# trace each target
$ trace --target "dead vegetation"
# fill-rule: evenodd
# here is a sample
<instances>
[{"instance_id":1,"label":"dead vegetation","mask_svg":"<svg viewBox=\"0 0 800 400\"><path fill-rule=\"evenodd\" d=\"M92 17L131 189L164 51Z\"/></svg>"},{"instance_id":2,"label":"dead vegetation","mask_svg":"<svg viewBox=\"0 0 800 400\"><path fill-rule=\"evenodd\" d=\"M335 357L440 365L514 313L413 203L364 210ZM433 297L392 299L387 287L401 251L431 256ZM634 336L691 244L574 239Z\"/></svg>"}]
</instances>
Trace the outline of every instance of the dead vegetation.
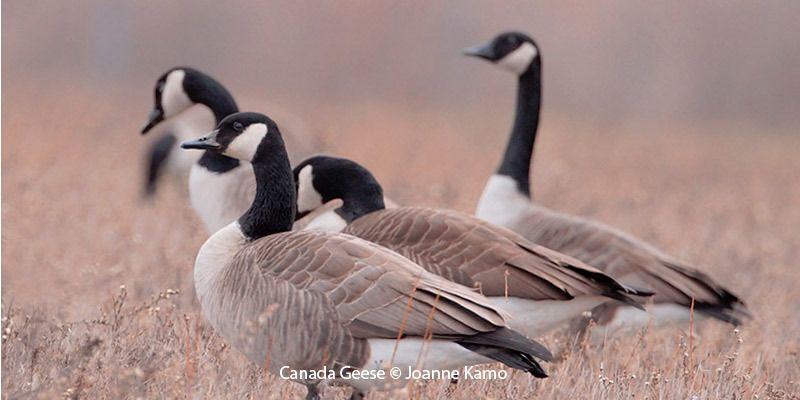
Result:
<instances>
[{"instance_id":1,"label":"dead vegetation","mask_svg":"<svg viewBox=\"0 0 800 400\"><path fill-rule=\"evenodd\" d=\"M4 398L218 398L223 399L300 397L306 389L258 370L218 338L199 316L191 281L192 260L205 235L187 203L182 184L166 187L152 203L142 201L140 164L145 141L136 132L147 105L129 105L123 93L33 86L4 98L3 115L2 393ZM562 363L547 365L551 378L539 381L515 371L507 381L463 381L451 388L448 382L419 383L400 395L412 398L486 398L800 399L800 323L794 314L798 310L800 187L797 183L799 137L730 126L685 127L650 124L596 128L545 115L535 166L534 194L540 202L555 208L597 218L640 235L682 259L704 267L747 300L757 319L741 329L715 323L701 323L691 335L686 326L642 331L590 343ZM374 170L392 196L401 202L471 209L505 142L506 115L401 109L392 105L353 106L358 113L347 113L333 107L316 112L309 123L320 128L329 151L358 159ZM565 342L555 335L545 340L554 348ZM346 398L347 389L330 389L335 398ZM393 394L376 394L374 398L391 398Z\"/></svg>"}]
</instances>

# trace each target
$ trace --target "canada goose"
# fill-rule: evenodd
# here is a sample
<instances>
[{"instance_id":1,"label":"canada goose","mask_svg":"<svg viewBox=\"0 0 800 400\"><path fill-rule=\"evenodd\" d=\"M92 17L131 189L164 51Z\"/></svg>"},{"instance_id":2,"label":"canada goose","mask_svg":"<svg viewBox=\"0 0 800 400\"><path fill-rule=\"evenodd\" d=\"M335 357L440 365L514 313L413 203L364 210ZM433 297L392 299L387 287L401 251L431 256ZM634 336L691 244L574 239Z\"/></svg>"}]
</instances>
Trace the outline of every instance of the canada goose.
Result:
<instances>
[{"instance_id":1,"label":"canada goose","mask_svg":"<svg viewBox=\"0 0 800 400\"><path fill-rule=\"evenodd\" d=\"M669 257L648 244L603 224L556 212L539 206L532 202L529 187L529 169L538 125L541 100L541 58L539 48L531 38L522 33L512 32L499 35L487 44L466 49L464 54L481 58L512 72L518 76L518 85L516 114L510 138L500 165L485 187L475 214L480 218L515 231L536 243L579 259L608 273L626 283L647 287L655 292L654 306L649 308L655 317L655 322L665 322L677 318L688 321L692 300L697 311L738 326L749 313L741 300L706 274ZM607 315L597 317L608 321L619 311L618 307L602 307ZM632 322L637 323L648 322L646 319Z\"/></svg>"},{"instance_id":2,"label":"canada goose","mask_svg":"<svg viewBox=\"0 0 800 400\"><path fill-rule=\"evenodd\" d=\"M257 187L253 203L242 216L210 237L198 252L194 272L195 288L205 317L219 334L251 360L278 375L291 377L288 371L334 371L321 378L298 375L290 378L308 385L311 398L318 381L327 379L349 384L362 393L386 383L386 379L349 379L350 369L380 371L388 365L402 368L449 369L496 360L539 377L547 376L534 358L548 360L552 355L542 346L505 327L504 317L486 298L471 290L430 273L396 253L353 236L336 233L291 230L295 216L296 198L292 171L278 126L269 118L259 113L236 113L222 120L217 129L199 139L183 143L182 147L217 152L253 164Z\"/></svg>"},{"instance_id":3,"label":"canada goose","mask_svg":"<svg viewBox=\"0 0 800 400\"><path fill-rule=\"evenodd\" d=\"M157 142L151 149L150 171L159 169L158 164L173 154L172 145L197 136L209 131L226 116L238 111L237 104L228 90L219 82L205 73L189 67L177 67L169 70L160 76L156 83L154 91L154 107L142 131L143 135L165 120L184 117L188 114L193 117L173 131L181 134L174 142L169 136ZM215 232L240 216L249 207L255 194L255 179L250 167L247 163L213 152L204 152L192 166L189 176L189 188L191 203L205 225L209 234ZM297 149L300 156L311 154L308 137L290 137L286 139ZM214 116L213 119L203 115L203 111ZM147 174L157 176L156 172Z\"/></svg>"},{"instance_id":4,"label":"canada goose","mask_svg":"<svg viewBox=\"0 0 800 400\"><path fill-rule=\"evenodd\" d=\"M298 191L298 217L336 199L342 200L341 207L318 216L305 227L312 230L338 231L362 238L400 253L430 271L462 285L476 287L496 305L511 314L510 326L530 337L536 337L612 298L642 308L630 295L646 295L624 287L611 278L579 261L532 243L510 230L492 225L473 216L453 211L414 207L384 208L382 187L366 168L350 160L326 156L313 156L293 168Z\"/></svg>"},{"instance_id":5,"label":"canada goose","mask_svg":"<svg viewBox=\"0 0 800 400\"><path fill-rule=\"evenodd\" d=\"M215 152L206 151L192 167L189 178L189 191L192 205L210 233L215 232L237 218L248 208L255 194L255 180L252 172L247 164ZM157 81L154 93L154 107L141 133L144 134L161 122L172 117L179 115L194 105L200 104L211 110L217 123L228 115L237 112L238 108L231 94L218 81L195 69L186 67L177 67L166 71Z\"/></svg>"}]
</instances>

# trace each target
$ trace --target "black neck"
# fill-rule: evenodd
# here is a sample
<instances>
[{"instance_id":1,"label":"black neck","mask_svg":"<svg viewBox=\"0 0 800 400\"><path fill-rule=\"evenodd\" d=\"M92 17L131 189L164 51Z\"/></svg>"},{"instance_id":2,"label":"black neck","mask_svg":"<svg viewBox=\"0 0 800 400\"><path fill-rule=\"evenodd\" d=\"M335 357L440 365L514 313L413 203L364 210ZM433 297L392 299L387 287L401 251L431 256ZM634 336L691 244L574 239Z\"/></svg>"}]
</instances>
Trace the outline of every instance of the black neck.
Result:
<instances>
[{"instance_id":1,"label":"black neck","mask_svg":"<svg viewBox=\"0 0 800 400\"><path fill-rule=\"evenodd\" d=\"M293 225L296 209L296 197L294 181L290 164L282 140L278 140L279 143L261 145L268 147L262 153L270 155L262 160L253 161L252 166L255 173L257 186L255 199L246 213L238 219L243 233L251 240L277 233L290 231Z\"/></svg>"},{"instance_id":2,"label":"black neck","mask_svg":"<svg viewBox=\"0 0 800 400\"><path fill-rule=\"evenodd\" d=\"M519 77L516 114L510 138L501 163L497 171L498 174L509 176L515 180L521 193L530 196L530 184L529 180L531 159L538 126L541 102L541 71L540 60L536 58L528 70Z\"/></svg>"},{"instance_id":3,"label":"black neck","mask_svg":"<svg viewBox=\"0 0 800 400\"><path fill-rule=\"evenodd\" d=\"M197 103L207 106L212 112L215 118L215 124L217 124L229 115L238 112L238 107L230 93L222 85L208 78L197 83L203 86L192 92L197 93L193 96L192 100ZM205 151L198 162L199 165L213 172L222 173L238 167L241 164L239 160L225 156L219 153L210 151Z\"/></svg>"}]
</instances>

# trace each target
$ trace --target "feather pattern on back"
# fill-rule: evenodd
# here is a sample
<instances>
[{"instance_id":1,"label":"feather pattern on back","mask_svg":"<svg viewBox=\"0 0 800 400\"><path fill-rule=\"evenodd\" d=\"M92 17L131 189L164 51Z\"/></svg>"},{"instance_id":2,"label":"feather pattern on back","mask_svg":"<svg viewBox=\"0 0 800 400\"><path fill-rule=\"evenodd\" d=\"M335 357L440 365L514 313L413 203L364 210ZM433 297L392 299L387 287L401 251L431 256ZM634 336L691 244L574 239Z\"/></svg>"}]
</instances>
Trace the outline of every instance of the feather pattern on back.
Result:
<instances>
[{"instance_id":1,"label":"feather pattern on back","mask_svg":"<svg viewBox=\"0 0 800 400\"><path fill-rule=\"evenodd\" d=\"M475 217L453 211L411 207L403 207L394 209L372 212L353 221L343 231L389 248L407 257L432 272L465 286L478 287L485 296L509 296L535 300L568 300L576 296L591 295L607 295L634 303L626 294L628 290L596 269L589 266L580 261L530 242L512 231L492 225Z\"/></svg>"},{"instance_id":2,"label":"feather pattern on back","mask_svg":"<svg viewBox=\"0 0 800 400\"><path fill-rule=\"evenodd\" d=\"M369 356L366 338L398 338L397 334L455 340L497 330L505 325L503 316L476 293L431 274L399 255L363 240L346 235L306 231L292 231L268 236L244 245L199 293L204 313L218 332L251 359L275 371L279 366L288 365L299 370L339 365L361 366Z\"/></svg>"},{"instance_id":3,"label":"feather pattern on back","mask_svg":"<svg viewBox=\"0 0 800 400\"><path fill-rule=\"evenodd\" d=\"M693 298L696 308L728 322L738 324L749 315L743 302L703 272L686 266L665 255L650 245L606 225L553 211L531 204L524 214L508 227L534 242L579 259L598 268L628 284L651 289L655 292L654 301L658 303L675 303L689 307Z\"/></svg>"}]
</instances>

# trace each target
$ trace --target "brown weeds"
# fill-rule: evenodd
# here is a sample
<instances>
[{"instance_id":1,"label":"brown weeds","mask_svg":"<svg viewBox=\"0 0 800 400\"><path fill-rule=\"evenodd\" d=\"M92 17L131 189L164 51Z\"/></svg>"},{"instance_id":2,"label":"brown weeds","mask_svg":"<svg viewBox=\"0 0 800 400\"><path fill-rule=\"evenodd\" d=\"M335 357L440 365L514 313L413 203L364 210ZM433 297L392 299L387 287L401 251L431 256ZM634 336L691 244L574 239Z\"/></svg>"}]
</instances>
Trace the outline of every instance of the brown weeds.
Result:
<instances>
[{"instance_id":1,"label":"brown weeds","mask_svg":"<svg viewBox=\"0 0 800 400\"><path fill-rule=\"evenodd\" d=\"M148 139L135 132L143 116L128 111L145 109L147 104L129 104L123 92L49 88L49 96L27 96L20 89L3 104L2 394L4 398L76 398L142 399L157 398L274 399L303 397L306 388L265 374L217 337L201 316L194 298L191 269L195 255L206 236L188 205L183 180L166 181L154 202L141 200L141 153ZM545 365L551 377L540 381L513 370L508 381L461 380L454 388L447 381L422 384L410 393L421 398L483 398L797 399L800 392L800 321L796 316L800 276L797 228L800 224L800 187L797 183L799 137L740 130L734 126L657 126L647 123L599 130L545 114L534 166L534 195L540 203L561 210L600 219L640 236L684 260L700 266L746 299L756 318L739 329L694 317L690 325L653 329L586 342L561 363ZM404 203L472 210L485 179L491 172L504 144L509 109L493 115L482 113L426 112L377 103L353 113L344 105L317 110L310 122L322 126L328 151L357 159L374 170L389 195ZM571 340L556 335L542 339L554 349ZM408 137L418 123L431 128L421 137ZM325 393L343 399L350 391L336 388ZM392 399L391 394L375 394L373 398ZM362 140L366 128L372 140ZM452 120L452 125L430 122ZM409 117L430 118L427 123Z\"/></svg>"}]
</instances>

